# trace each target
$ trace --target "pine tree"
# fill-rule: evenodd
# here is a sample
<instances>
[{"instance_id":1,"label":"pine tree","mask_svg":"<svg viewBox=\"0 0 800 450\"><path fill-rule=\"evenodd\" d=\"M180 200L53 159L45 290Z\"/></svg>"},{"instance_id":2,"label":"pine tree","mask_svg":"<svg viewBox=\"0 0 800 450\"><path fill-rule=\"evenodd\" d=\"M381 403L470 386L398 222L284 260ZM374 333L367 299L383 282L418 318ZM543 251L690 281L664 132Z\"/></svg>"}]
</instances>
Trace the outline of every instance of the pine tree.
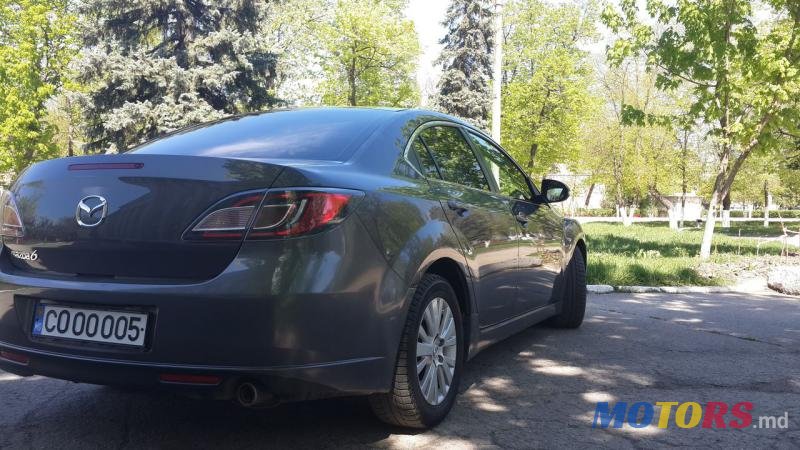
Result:
<instances>
[{"instance_id":1,"label":"pine tree","mask_svg":"<svg viewBox=\"0 0 800 450\"><path fill-rule=\"evenodd\" d=\"M276 57L269 49L269 44L259 30L266 22L267 6L265 0L95 0L82 5L84 50L78 65L79 78L87 87L86 131L89 150L123 150L161 134L192 124L211 120L233 114L261 109L275 104Z\"/></svg>"},{"instance_id":2,"label":"pine tree","mask_svg":"<svg viewBox=\"0 0 800 450\"><path fill-rule=\"evenodd\" d=\"M452 0L443 23L447 30L447 34L441 41L444 47L438 61L442 66L443 72L437 87L438 93L435 103L438 109L468 120L481 127L486 126L490 108L491 98L490 86L493 42L494 36L492 25L492 17L491 2L487 0Z\"/></svg>"}]
</instances>

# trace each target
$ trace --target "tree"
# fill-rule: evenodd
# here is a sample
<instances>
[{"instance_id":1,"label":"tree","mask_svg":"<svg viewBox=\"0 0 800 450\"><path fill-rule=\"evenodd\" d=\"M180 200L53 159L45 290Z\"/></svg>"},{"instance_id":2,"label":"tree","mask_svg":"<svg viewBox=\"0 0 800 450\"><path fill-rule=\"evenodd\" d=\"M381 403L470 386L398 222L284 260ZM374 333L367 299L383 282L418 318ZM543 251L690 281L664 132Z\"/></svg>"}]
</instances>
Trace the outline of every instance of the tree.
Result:
<instances>
[{"instance_id":1,"label":"tree","mask_svg":"<svg viewBox=\"0 0 800 450\"><path fill-rule=\"evenodd\" d=\"M181 127L229 115L257 110L275 105L274 86L276 75L276 58L261 32L263 23L267 23L267 3L262 0L96 0L82 5L85 46L79 66L79 80L86 85L89 107L86 113L86 132L91 150L122 150Z\"/></svg>"},{"instance_id":2,"label":"tree","mask_svg":"<svg viewBox=\"0 0 800 450\"><path fill-rule=\"evenodd\" d=\"M592 2L582 6L573 2L552 7L538 0L511 0L505 8L505 22L508 27L504 48L504 85L502 117L503 143L515 157L529 172L544 176L555 162L566 162L577 157L579 126L586 118L594 103L589 91L592 80L593 70L581 45L595 38L595 10Z\"/></svg>"},{"instance_id":3,"label":"tree","mask_svg":"<svg viewBox=\"0 0 800 450\"><path fill-rule=\"evenodd\" d=\"M405 0L338 0L334 20L327 27L322 44L325 52L321 60L323 69L322 97L323 103L332 105L413 106L418 102L419 94L414 74L420 50L416 32L412 22L402 17Z\"/></svg>"},{"instance_id":4,"label":"tree","mask_svg":"<svg viewBox=\"0 0 800 450\"><path fill-rule=\"evenodd\" d=\"M646 56L648 67L657 74L658 88L669 90L688 85L694 98L688 114L710 128L712 136L719 142L714 182L700 254L703 259L710 255L717 208L729 193L736 176L746 159L754 152L766 152L775 147L778 132L785 124L796 121L799 113L796 100L800 94L800 36L800 4L795 0L766 0L770 20L758 23L751 0L710 0L667 2L656 0L647 0L647 12L654 23L640 21L635 0L622 0L620 12L609 6L603 14L603 21L619 37L609 49L608 58L615 65L631 57Z\"/></svg>"},{"instance_id":5,"label":"tree","mask_svg":"<svg viewBox=\"0 0 800 450\"><path fill-rule=\"evenodd\" d=\"M317 105L321 103L321 94L315 82L323 78L321 65L324 54L320 45L334 18L336 0L281 0L269 2L267 22L263 25L262 36L269 45L269 51L277 56L276 79L276 95L283 101L290 105Z\"/></svg>"},{"instance_id":6,"label":"tree","mask_svg":"<svg viewBox=\"0 0 800 450\"><path fill-rule=\"evenodd\" d=\"M0 171L17 173L30 164L57 155L58 149L53 140L56 129L47 119L46 102L63 84L68 64L74 53L73 39L74 19L66 0L19 0L0 3Z\"/></svg>"},{"instance_id":7,"label":"tree","mask_svg":"<svg viewBox=\"0 0 800 450\"><path fill-rule=\"evenodd\" d=\"M637 208L657 202L667 210L671 217L670 226L677 227L676 205L668 198L668 194L677 191L685 179L687 190L690 183L690 170L681 171L680 141L671 122L649 123L645 120L625 121L625 106L633 106L647 116L669 115L679 104L674 97L659 92L655 86L655 77L642 69L642 65L637 61L629 61L619 67L608 68L601 75L597 95L605 99L604 107L599 113L586 123L584 131L586 142L582 160L592 172L595 180L604 183L626 225L630 225L630 219Z\"/></svg>"},{"instance_id":8,"label":"tree","mask_svg":"<svg viewBox=\"0 0 800 450\"><path fill-rule=\"evenodd\" d=\"M494 43L494 34L492 26L492 6L489 0L452 0L443 23L447 30L447 35L440 41L444 48L437 62L442 65L443 72L437 86L438 95L435 101L437 108L445 112L465 119L482 128L486 128L491 99L490 85L492 66L492 50Z\"/></svg>"}]
</instances>

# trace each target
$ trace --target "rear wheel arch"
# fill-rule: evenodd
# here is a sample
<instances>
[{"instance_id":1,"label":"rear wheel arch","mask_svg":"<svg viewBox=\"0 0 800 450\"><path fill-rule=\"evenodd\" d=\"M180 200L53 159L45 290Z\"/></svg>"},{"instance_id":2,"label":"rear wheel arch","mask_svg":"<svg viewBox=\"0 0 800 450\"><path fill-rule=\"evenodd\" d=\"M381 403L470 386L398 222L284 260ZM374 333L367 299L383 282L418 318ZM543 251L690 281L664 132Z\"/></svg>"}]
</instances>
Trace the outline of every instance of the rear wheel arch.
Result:
<instances>
[{"instance_id":1,"label":"rear wheel arch","mask_svg":"<svg viewBox=\"0 0 800 450\"><path fill-rule=\"evenodd\" d=\"M464 334L464 348L466 352L469 349L471 340L471 316L473 309L468 281L464 269L454 260L448 257L443 257L434 261L424 270L423 274L436 274L447 280L455 292L462 317Z\"/></svg>"}]
</instances>

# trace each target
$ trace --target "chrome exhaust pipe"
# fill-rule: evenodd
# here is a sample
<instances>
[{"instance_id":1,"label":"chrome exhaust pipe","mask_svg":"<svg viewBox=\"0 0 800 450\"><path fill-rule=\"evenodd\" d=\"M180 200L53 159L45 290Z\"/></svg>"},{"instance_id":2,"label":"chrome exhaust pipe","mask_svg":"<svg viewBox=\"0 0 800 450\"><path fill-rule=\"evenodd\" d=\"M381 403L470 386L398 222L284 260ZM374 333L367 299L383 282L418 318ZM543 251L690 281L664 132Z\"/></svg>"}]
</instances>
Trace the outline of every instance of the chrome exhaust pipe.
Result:
<instances>
[{"instance_id":1,"label":"chrome exhaust pipe","mask_svg":"<svg viewBox=\"0 0 800 450\"><path fill-rule=\"evenodd\" d=\"M241 406L251 408L261 406L268 406L275 403L274 400L274 396L269 393L264 391L260 386L251 382L243 382L236 388L236 400Z\"/></svg>"}]
</instances>

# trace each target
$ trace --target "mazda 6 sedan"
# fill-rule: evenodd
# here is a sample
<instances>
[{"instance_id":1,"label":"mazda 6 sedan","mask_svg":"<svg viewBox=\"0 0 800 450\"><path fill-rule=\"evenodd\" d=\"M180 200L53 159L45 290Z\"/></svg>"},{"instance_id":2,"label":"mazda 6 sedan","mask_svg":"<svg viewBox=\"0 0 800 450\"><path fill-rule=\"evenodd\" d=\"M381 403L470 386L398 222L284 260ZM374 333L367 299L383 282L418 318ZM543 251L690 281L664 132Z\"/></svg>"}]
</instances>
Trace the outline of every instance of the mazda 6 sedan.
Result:
<instances>
[{"instance_id":1,"label":"mazda 6 sedan","mask_svg":"<svg viewBox=\"0 0 800 450\"><path fill-rule=\"evenodd\" d=\"M580 226L557 213L551 204L567 199L570 190L559 181L545 180L536 187L510 156L485 133L451 116L420 110L332 108L289 110L241 116L182 130L119 154L64 158L34 164L2 196L2 249L0 261L0 369L23 376L40 375L80 382L131 387L176 389L195 396L233 400L245 406L268 406L282 402L345 395L365 395L379 418L394 425L422 428L438 424L452 407L466 362L487 346L543 320L566 329L581 325L586 303L586 245Z\"/></svg>"}]
</instances>

